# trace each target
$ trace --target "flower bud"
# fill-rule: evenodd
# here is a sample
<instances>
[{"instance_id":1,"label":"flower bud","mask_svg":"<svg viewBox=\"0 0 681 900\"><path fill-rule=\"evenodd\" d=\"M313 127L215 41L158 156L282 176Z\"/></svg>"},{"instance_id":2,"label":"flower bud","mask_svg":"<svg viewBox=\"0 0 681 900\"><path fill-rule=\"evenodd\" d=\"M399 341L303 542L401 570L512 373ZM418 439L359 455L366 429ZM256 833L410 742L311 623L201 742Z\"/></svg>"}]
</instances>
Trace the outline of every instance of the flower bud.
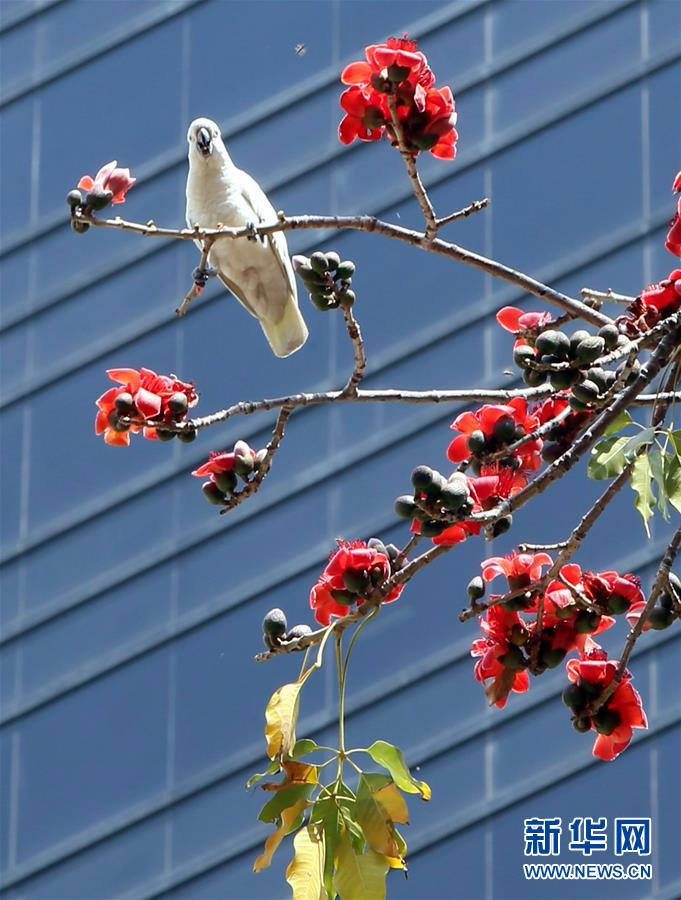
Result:
<instances>
[{"instance_id":1,"label":"flower bud","mask_svg":"<svg viewBox=\"0 0 681 900\"><path fill-rule=\"evenodd\" d=\"M135 412L134 398L129 392L123 391L116 396L114 402L117 413L121 416L132 416Z\"/></svg>"},{"instance_id":2,"label":"flower bud","mask_svg":"<svg viewBox=\"0 0 681 900\"><path fill-rule=\"evenodd\" d=\"M570 355L573 359L575 357L577 347L583 340L591 337L591 334L587 331L583 329L577 329L570 337Z\"/></svg>"},{"instance_id":3,"label":"flower bud","mask_svg":"<svg viewBox=\"0 0 681 900\"><path fill-rule=\"evenodd\" d=\"M527 662L521 649L514 645L510 645L507 652L498 657L499 662L505 667L514 671L519 671L525 669L527 666Z\"/></svg>"},{"instance_id":4,"label":"flower bud","mask_svg":"<svg viewBox=\"0 0 681 900\"><path fill-rule=\"evenodd\" d=\"M575 352L576 359L581 363L589 363L594 361L603 354L605 347L605 342L602 337L596 336L590 336L581 340L577 346Z\"/></svg>"},{"instance_id":5,"label":"flower bud","mask_svg":"<svg viewBox=\"0 0 681 900\"><path fill-rule=\"evenodd\" d=\"M176 435L178 440L184 443L190 443L194 441L197 437L197 433L196 429L192 428L186 428L181 431L177 432Z\"/></svg>"},{"instance_id":6,"label":"flower bud","mask_svg":"<svg viewBox=\"0 0 681 900\"><path fill-rule=\"evenodd\" d=\"M531 360L534 360L536 355L532 347L525 345L519 345L513 349L513 359L517 367L523 369L527 367L527 363Z\"/></svg>"},{"instance_id":7,"label":"flower bud","mask_svg":"<svg viewBox=\"0 0 681 900\"><path fill-rule=\"evenodd\" d=\"M434 537L438 535L448 526L444 523L434 519L429 519L421 523L421 534L425 537Z\"/></svg>"},{"instance_id":8,"label":"flower bud","mask_svg":"<svg viewBox=\"0 0 681 900\"><path fill-rule=\"evenodd\" d=\"M171 440L175 437L175 432L165 429L158 427L155 428L156 434L158 440L162 442L167 442Z\"/></svg>"},{"instance_id":9,"label":"flower bud","mask_svg":"<svg viewBox=\"0 0 681 900\"><path fill-rule=\"evenodd\" d=\"M541 371L530 369L525 369L523 372L523 379L526 385L530 387L537 387L545 383L547 375L546 371Z\"/></svg>"},{"instance_id":10,"label":"flower bud","mask_svg":"<svg viewBox=\"0 0 681 900\"><path fill-rule=\"evenodd\" d=\"M286 633L285 638L288 641L296 640L304 637L312 633L312 629L306 624L296 624Z\"/></svg>"},{"instance_id":11,"label":"flower bud","mask_svg":"<svg viewBox=\"0 0 681 900\"><path fill-rule=\"evenodd\" d=\"M400 518L409 519L415 518L416 505L413 499L410 495L402 495L395 500L394 508L396 513Z\"/></svg>"},{"instance_id":12,"label":"flower bud","mask_svg":"<svg viewBox=\"0 0 681 900\"><path fill-rule=\"evenodd\" d=\"M373 537L367 540L367 547L373 549L382 554L387 555L387 551L384 542L377 538Z\"/></svg>"},{"instance_id":13,"label":"flower bud","mask_svg":"<svg viewBox=\"0 0 681 900\"><path fill-rule=\"evenodd\" d=\"M585 403L577 398L573 395L570 395L568 402L571 409L576 412L580 412L584 411L588 408L588 404Z\"/></svg>"},{"instance_id":14,"label":"flower bud","mask_svg":"<svg viewBox=\"0 0 681 900\"><path fill-rule=\"evenodd\" d=\"M323 274L328 271L329 267L326 255L318 250L310 255L310 265L313 271L319 274Z\"/></svg>"},{"instance_id":15,"label":"flower bud","mask_svg":"<svg viewBox=\"0 0 681 900\"><path fill-rule=\"evenodd\" d=\"M483 453L485 449L486 439L484 433L480 430L476 430L469 434L469 435L466 443L469 451L474 454L479 454Z\"/></svg>"},{"instance_id":16,"label":"flower bud","mask_svg":"<svg viewBox=\"0 0 681 900\"><path fill-rule=\"evenodd\" d=\"M170 396L167 402L168 410L173 418L179 418L187 414L188 406L188 401L186 395L181 392L176 392Z\"/></svg>"},{"instance_id":17,"label":"flower bud","mask_svg":"<svg viewBox=\"0 0 681 900\"><path fill-rule=\"evenodd\" d=\"M525 644L529 637L529 633L523 624L515 623L513 626L508 636L510 643L516 646L521 646Z\"/></svg>"},{"instance_id":18,"label":"flower bud","mask_svg":"<svg viewBox=\"0 0 681 900\"><path fill-rule=\"evenodd\" d=\"M627 611L631 605L631 601L622 595L613 594L608 598L607 605L607 609L608 613L615 615L623 613Z\"/></svg>"},{"instance_id":19,"label":"flower bud","mask_svg":"<svg viewBox=\"0 0 681 900\"><path fill-rule=\"evenodd\" d=\"M263 633L267 635L271 638L280 638L285 634L287 627L287 621L285 613L280 608L274 608L267 613L264 618L262 623Z\"/></svg>"},{"instance_id":20,"label":"flower bud","mask_svg":"<svg viewBox=\"0 0 681 900\"><path fill-rule=\"evenodd\" d=\"M580 380L581 375L577 369L570 368L549 373L549 378L551 386L554 390L562 390L570 387Z\"/></svg>"},{"instance_id":21,"label":"flower bud","mask_svg":"<svg viewBox=\"0 0 681 900\"><path fill-rule=\"evenodd\" d=\"M470 581L467 587L467 592L471 600L475 601L482 598L485 594L485 583L481 576L475 576Z\"/></svg>"},{"instance_id":22,"label":"flower bud","mask_svg":"<svg viewBox=\"0 0 681 900\"><path fill-rule=\"evenodd\" d=\"M492 528L492 537L497 537L507 532L512 527L512 515L501 516L493 525Z\"/></svg>"},{"instance_id":23,"label":"flower bud","mask_svg":"<svg viewBox=\"0 0 681 900\"><path fill-rule=\"evenodd\" d=\"M609 735L621 724L621 717L619 712L615 709L603 707L594 715L593 722L597 732L604 735Z\"/></svg>"},{"instance_id":24,"label":"flower bud","mask_svg":"<svg viewBox=\"0 0 681 900\"><path fill-rule=\"evenodd\" d=\"M351 261L347 260L341 262L336 268L334 275L336 280L346 281L351 279L355 272L355 264Z\"/></svg>"},{"instance_id":25,"label":"flower bud","mask_svg":"<svg viewBox=\"0 0 681 900\"><path fill-rule=\"evenodd\" d=\"M606 349L610 350L614 349L618 344L620 336L620 333L616 325L612 324L606 324L598 331L598 335L604 340Z\"/></svg>"},{"instance_id":26,"label":"flower bud","mask_svg":"<svg viewBox=\"0 0 681 900\"><path fill-rule=\"evenodd\" d=\"M538 335L535 341L535 345L539 354L550 354L562 359L567 358L570 348L570 341L566 334L560 331L554 330L547 330Z\"/></svg>"},{"instance_id":27,"label":"flower bud","mask_svg":"<svg viewBox=\"0 0 681 900\"><path fill-rule=\"evenodd\" d=\"M343 575L343 581L346 589L354 594L363 595L371 588L371 580L367 571L358 569L347 569Z\"/></svg>"},{"instance_id":28,"label":"flower bud","mask_svg":"<svg viewBox=\"0 0 681 900\"><path fill-rule=\"evenodd\" d=\"M348 289L340 293L338 300L340 306L346 309L348 309L352 307L355 301L355 294L352 290Z\"/></svg>"},{"instance_id":29,"label":"flower bud","mask_svg":"<svg viewBox=\"0 0 681 900\"><path fill-rule=\"evenodd\" d=\"M316 290L310 291L310 299L313 305L320 311L328 311L335 307L331 303L331 295L328 293L323 293Z\"/></svg>"},{"instance_id":30,"label":"flower bud","mask_svg":"<svg viewBox=\"0 0 681 900\"><path fill-rule=\"evenodd\" d=\"M572 389L572 394L579 400L585 403L591 403L597 400L600 392L598 386L592 381L588 379L580 383L574 385Z\"/></svg>"},{"instance_id":31,"label":"flower bud","mask_svg":"<svg viewBox=\"0 0 681 900\"><path fill-rule=\"evenodd\" d=\"M566 655L567 651L563 648L553 648L549 645L545 643L542 643L539 655L539 660L541 664L550 669L555 668L560 665Z\"/></svg>"},{"instance_id":32,"label":"flower bud","mask_svg":"<svg viewBox=\"0 0 681 900\"><path fill-rule=\"evenodd\" d=\"M325 253L328 269L334 271L337 269L341 262L339 254L333 251L330 251Z\"/></svg>"},{"instance_id":33,"label":"flower bud","mask_svg":"<svg viewBox=\"0 0 681 900\"><path fill-rule=\"evenodd\" d=\"M439 500L443 507L451 512L455 512L459 511L470 495L466 485L459 482L449 482L441 491Z\"/></svg>"},{"instance_id":34,"label":"flower bud","mask_svg":"<svg viewBox=\"0 0 681 900\"><path fill-rule=\"evenodd\" d=\"M675 617L673 611L659 607L655 607L648 616L647 622L650 627L655 630L664 630L670 625L671 625Z\"/></svg>"},{"instance_id":35,"label":"flower bud","mask_svg":"<svg viewBox=\"0 0 681 900\"><path fill-rule=\"evenodd\" d=\"M245 481L249 478L253 471L254 467L254 459L250 456L241 456L236 453L234 460L234 466L233 470L235 474L241 477Z\"/></svg>"},{"instance_id":36,"label":"flower bud","mask_svg":"<svg viewBox=\"0 0 681 900\"><path fill-rule=\"evenodd\" d=\"M587 380L595 384L599 390L599 394L605 392L609 386L607 376L610 374L600 367L594 367L589 369L586 373Z\"/></svg>"},{"instance_id":37,"label":"flower bud","mask_svg":"<svg viewBox=\"0 0 681 900\"><path fill-rule=\"evenodd\" d=\"M71 224L71 228L77 233L82 234L86 232L90 227L89 223L72 217Z\"/></svg>"},{"instance_id":38,"label":"flower bud","mask_svg":"<svg viewBox=\"0 0 681 900\"><path fill-rule=\"evenodd\" d=\"M496 422L493 428L493 435L499 444L505 444L512 443L516 438L516 425L514 419L509 415L502 415Z\"/></svg>"},{"instance_id":39,"label":"flower bud","mask_svg":"<svg viewBox=\"0 0 681 900\"><path fill-rule=\"evenodd\" d=\"M237 481L236 474L232 471L227 471L214 474L213 477L215 483L223 494L229 494L233 493L237 485Z\"/></svg>"},{"instance_id":40,"label":"flower bud","mask_svg":"<svg viewBox=\"0 0 681 900\"><path fill-rule=\"evenodd\" d=\"M73 209L77 207L82 205L83 200L80 190L74 189L67 194L66 201L69 207Z\"/></svg>"},{"instance_id":41,"label":"flower bud","mask_svg":"<svg viewBox=\"0 0 681 900\"><path fill-rule=\"evenodd\" d=\"M577 732L582 733L586 733L591 730L592 721L590 717L585 716L583 717L579 717L574 719L572 723L573 727Z\"/></svg>"},{"instance_id":42,"label":"flower bud","mask_svg":"<svg viewBox=\"0 0 681 900\"><path fill-rule=\"evenodd\" d=\"M86 205L95 211L99 211L109 205L113 196L112 192L108 190L94 189L87 193L85 200Z\"/></svg>"},{"instance_id":43,"label":"flower bud","mask_svg":"<svg viewBox=\"0 0 681 900\"><path fill-rule=\"evenodd\" d=\"M578 710L583 708L587 705L588 701L586 693L580 685L575 683L571 683L565 687L562 693L562 702L568 707L573 710Z\"/></svg>"},{"instance_id":44,"label":"flower bud","mask_svg":"<svg viewBox=\"0 0 681 900\"><path fill-rule=\"evenodd\" d=\"M355 593L346 590L336 589L332 589L330 593L335 601L340 604L346 606L352 605L356 601L357 597Z\"/></svg>"},{"instance_id":45,"label":"flower bud","mask_svg":"<svg viewBox=\"0 0 681 900\"><path fill-rule=\"evenodd\" d=\"M116 410L112 410L109 414L108 419L109 426L116 432L125 432L129 430L129 425L120 422L118 413Z\"/></svg>"},{"instance_id":46,"label":"flower bud","mask_svg":"<svg viewBox=\"0 0 681 900\"><path fill-rule=\"evenodd\" d=\"M418 466L413 471L411 475L411 480L415 490L422 492L423 491L432 484L434 473L432 469L426 466Z\"/></svg>"},{"instance_id":47,"label":"flower bud","mask_svg":"<svg viewBox=\"0 0 681 900\"><path fill-rule=\"evenodd\" d=\"M591 610L581 609L578 613L573 627L575 632L581 634L593 633L599 626L601 617L599 613Z\"/></svg>"},{"instance_id":48,"label":"flower bud","mask_svg":"<svg viewBox=\"0 0 681 900\"><path fill-rule=\"evenodd\" d=\"M224 505L225 499L225 495L213 481L207 481L202 486L202 491L204 496L208 502L214 505Z\"/></svg>"}]
</instances>

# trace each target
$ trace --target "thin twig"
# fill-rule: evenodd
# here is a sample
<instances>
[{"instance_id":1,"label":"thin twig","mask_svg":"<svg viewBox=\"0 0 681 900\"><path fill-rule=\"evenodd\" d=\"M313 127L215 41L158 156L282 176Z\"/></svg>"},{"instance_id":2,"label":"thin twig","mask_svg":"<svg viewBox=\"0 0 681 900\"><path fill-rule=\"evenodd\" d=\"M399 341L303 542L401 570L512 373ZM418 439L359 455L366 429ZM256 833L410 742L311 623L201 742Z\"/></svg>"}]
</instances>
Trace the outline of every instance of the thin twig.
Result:
<instances>
[{"instance_id":1,"label":"thin twig","mask_svg":"<svg viewBox=\"0 0 681 900\"><path fill-rule=\"evenodd\" d=\"M282 440L287 421L293 410L290 406L283 406L279 413L273 433L255 474L242 490L233 494L219 512L223 514L234 508L250 496L257 492L271 467L274 456Z\"/></svg>"},{"instance_id":2,"label":"thin twig","mask_svg":"<svg viewBox=\"0 0 681 900\"><path fill-rule=\"evenodd\" d=\"M354 356L354 367L349 379L341 393L345 397L356 397L358 386L363 379L367 363L362 336L359 324L353 314L352 309L343 307L343 313L345 320L348 334L352 343Z\"/></svg>"},{"instance_id":3,"label":"thin twig","mask_svg":"<svg viewBox=\"0 0 681 900\"><path fill-rule=\"evenodd\" d=\"M395 97L388 95L387 101L391 116L392 125L398 148L404 162L412 187L415 196L421 208L426 225L425 236L426 240L431 240L437 235L438 225L434 209L419 175L414 154L409 149L406 144L403 127L398 115Z\"/></svg>"},{"instance_id":4,"label":"thin twig","mask_svg":"<svg viewBox=\"0 0 681 900\"><path fill-rule=\"evenodd\" d=\"M630 304L637 298L617 293L609 289L605 291L600 291L588 288L581 288L580 293L584 300L591 299L602 301L606 301L623 304Z\"/></svg>"},{"instance_id":5,"label":"thin twig","mask_svg":"<svg viewBox=\"0 0 681 900\"><path fill-rule=\"evenodd\" d=\"M208 237L204 239L199 264L197 268L192 286L184 298L180 305L176 310L176 315L180 317L185 315L192 300L202 292L205 286L205 281L208 275L208 257L215 238Z\"/></svg>"},{"instance_id":6,"label":"thin twig","mask_svg":"<svg viewBox=\"0 0 681 900\"><path fill-rule=\"evenodd\" d=\"M484 209L490 204L490 198L484 198L472 202L465 207L444 217L436 219L436 227L438 229L449 223L468 216Z\"/></svg>"}]
</instances>

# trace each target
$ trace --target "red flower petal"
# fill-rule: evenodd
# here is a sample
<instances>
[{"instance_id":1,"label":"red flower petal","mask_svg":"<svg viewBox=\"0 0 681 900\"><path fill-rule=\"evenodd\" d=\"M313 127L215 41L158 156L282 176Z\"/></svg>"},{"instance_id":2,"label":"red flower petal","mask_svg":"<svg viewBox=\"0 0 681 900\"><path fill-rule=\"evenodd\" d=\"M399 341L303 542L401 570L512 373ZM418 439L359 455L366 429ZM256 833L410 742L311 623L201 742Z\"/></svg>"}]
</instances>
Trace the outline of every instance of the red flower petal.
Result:
<instances>
[{"instance_id":1,"label":"red flower petal","mask_svg":"<svg viewBox=\"0 0 681 900\"><path fill-rule=\"evenodd\" d=\"M346 66L342 71L340 79L342 83L350 85L365 84L369 82L371 77L372 71L370 66L367 62L361 61L355 61Z\"/></svg>"},{"instance_id":2,"label":"red flower petal","mask_svg":"<svg viewBox=\"0 0 681 900\"><path fill-rule=\"evenodd\" d=\"M147 418L152 418L158 415L161 409L162 402L161 397L152 393L144 388L140 388L134 396L135 404L141 415Z\"/></svg>"}]
</instances>

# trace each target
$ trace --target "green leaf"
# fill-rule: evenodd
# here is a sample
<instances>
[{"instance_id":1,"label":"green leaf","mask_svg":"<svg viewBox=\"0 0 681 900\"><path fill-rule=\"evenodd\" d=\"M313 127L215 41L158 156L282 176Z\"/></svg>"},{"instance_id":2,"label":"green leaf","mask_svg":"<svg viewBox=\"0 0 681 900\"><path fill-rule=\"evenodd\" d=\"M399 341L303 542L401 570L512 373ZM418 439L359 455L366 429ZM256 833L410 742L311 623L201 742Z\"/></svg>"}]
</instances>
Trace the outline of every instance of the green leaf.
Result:
<instances>
[{"instance_id":1,"label":"green leaf","mask_svg":"<svg viewBox=\"0 0 681 900\"><path fill-rule=\"evenodd\" d=\"M318 749L318 746L314 740L308 739L298 739L290 754L292 758L297 759L302 757Z\"/></svg>"},{"instance_id":2,"label":"green leaf","mask_svg":"<svg viewBox=\"0 0 681 900\"><path fill-rule=\"evenodd\" d=\"M387 769L396 785L405 792L420 794L424 800L429 800L431 796L430 787L424 782L416 780L410 773L400 749L389 743L378 739L367 749L369 754L375 762Z\"/></svg>"},{"instance_id":3,"label":"green leaf","mask_svg":"<svg viewBox=\"0 0 681 900\"><path fill-rule=\"evenodd\" d=\"M335 850L340 832L341 815L333 797L326 796L314 804L310 816L310 825L316 827L317 832L323 831L325 851L324 873L323 877L325 889L329 898L336 897L333 885L334 861Z\"/></svg>"},{"instance_id":4,"label":"green leaf","mask_svg":"<svg viewBox=\"0 0 681 900\"><path fill-rule=\"evenodd\" d=\"M649 444L653 441L655 434L655 430L652 426L643 429L637 434L630 438L623 450L626 461L631 463L639 448L645 444Z\"/></svg>"},{"instance_id":5,"label":"green leaf","mask_svg":"<svg viewBox=\"0 0 681 900\"><path fill-rule=\"evenodd\" d=\"M302 799L308 799L315 784L309 783L297 783L276 792L275 796L270 799L263 807L260 812L258 818L264 822L273 822L279 820L284 809L296 804Z\"/></svg>"},{"instance_id":6,"label":"green leaf","mask_svg":"<svg viewBox=\"0 0 681 900\"><path fill-rule=\"evenodd\" d=\"M348 835L344 832L340 840L336 860L336 871L333 883L334 891L344 900L385 900L386 892L386 877L389 866L387 859L370 848L366 853L357 853Z\"/></svg>"},{"instance_id":7,"label":"green leaf","mask_svg":"<svg viewBox=\"0 0 681 900\"><path fill-rule=\"evenodd\" d=\"M656 445L649 451L648 458L650 466L651 475L655 482L657 487L657 506L666 521L670 520L664 473L665 461L662 453L659 447Z\"/></svg>"},{"instance_id":8,"label":"green leaf","mask_svg":"<svg viewBox=\"0 0 681 900\"><path fill-rule=\"evenodd\" d=\"M635 459L630 478L632 488L636 495L634 504L642 517L648 538L650 538L650 533L648 521L653 516L653 506L655 498L651 488L651 470L648 455L643 453Z\"/></svg>"},{"instance_id":9,"label":"green leaf","mask_svg":"<svg viewBox=\"0 0 681 900\"><path fill-rule=\"evenodd\" d=\"M604 435L607 436L614 434L626 426L636 424L628 412L629 411L623 410L605 430Z\"/></svg>"},{"instance_id":10,"label":"green leaf","mask_svg":"<svg viewBox=\"0 0 681 900\"><path fill-rule=\"evenodd\" d=\"M681 512L681 462L677 455L670 455L665 458L665 490L668 501L675 509Z\"/></svg>"},{"instance_id":11,"label":"green leaf","mask_svg":"<svg viewBox=\"0 0 681 900\"><path fill-rule=\"evenodd\" d=\"M265 777L278 773L280 770L280 765L278 760L272 760L265 772L260 773L256 773L250 777L246 783L246 788L250 788L258 781Z\"/></svg>"},{"instance_id":12,"label":"green leaf","mask_svg":"<svg viewBox=\"0 0 681 900\"><path fill-rule=\"evenodd\" d=\"M599 440L592 449L587 468L588 477L594 480L602 480L616 476L621 473L626 462L623 451L629 440L627 437L610 437Z\"/></svg>"},{"instance_id":13,"label":"green leaf","mask_svg":"<svg viewBox=\"0 0 681 900\"><path fill-rule=\"evenodd\" d=\"M268 867L271 863L273 856L284 837L300 823L302 814L307 804L306 799L301 799L294 805L283 810L281 820L276 830L268 836L265 842L263 853L258 856L254 863L253 871L257 873Z\"/></svg>"},{"instance_id":14,"label":"green leaf","mask_svg":"<svg viewBox=\"0 0 681 900\"><path fill-rule=\"evenodd\" d=\"M294 837L294 856L286 870L286 880L292 889L292 900L320 900L323 889L323 878L325 851L323 839L319 840L310 827L303 827Z\"/></svg>"}]
</instances>

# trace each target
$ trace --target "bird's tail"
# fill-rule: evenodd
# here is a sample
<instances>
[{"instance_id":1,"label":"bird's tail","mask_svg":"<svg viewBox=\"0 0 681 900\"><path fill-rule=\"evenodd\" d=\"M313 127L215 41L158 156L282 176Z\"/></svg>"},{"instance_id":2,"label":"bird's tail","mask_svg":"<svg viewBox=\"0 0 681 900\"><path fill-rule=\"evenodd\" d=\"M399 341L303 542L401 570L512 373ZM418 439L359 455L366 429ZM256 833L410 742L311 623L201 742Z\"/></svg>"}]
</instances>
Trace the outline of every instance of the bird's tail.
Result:
<instances>
[{"instance_id":1,"label":"bird's tail","mask_svg":"<svg viewBox=\"0 0 681 900\"><path fill-rule=\"evenodd\" d=\"M259 320L264 333L275 355L281 358L291 355L303 346L308 336L308 329L296 302L291 298L286 305L285 311L280 320L276 323L262 319Z\"/></svg>"}]
</instances>

